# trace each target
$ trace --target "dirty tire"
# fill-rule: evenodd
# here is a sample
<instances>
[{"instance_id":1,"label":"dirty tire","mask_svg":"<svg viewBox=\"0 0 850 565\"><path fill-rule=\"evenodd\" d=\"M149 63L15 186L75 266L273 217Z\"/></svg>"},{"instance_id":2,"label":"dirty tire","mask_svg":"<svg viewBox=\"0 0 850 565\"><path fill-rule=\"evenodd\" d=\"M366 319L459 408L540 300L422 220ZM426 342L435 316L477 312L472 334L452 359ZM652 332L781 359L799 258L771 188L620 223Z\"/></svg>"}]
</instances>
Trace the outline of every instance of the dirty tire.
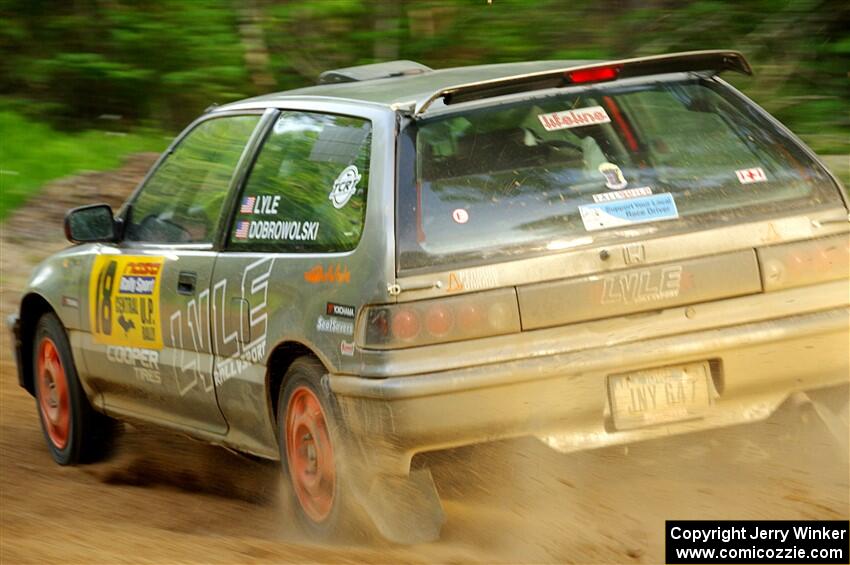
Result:
<instances>
[{"instance_id":1,"label":"dirty tire","mask_svg":"<svg viewBox=\"0 0 850 565\"><path fill-rule=\"evenodd\" d=\"M281 466L288 483L288 490L302 526L308 534L323 540L344 540L372 538L372 530L364 513L354 501L351 489L353 485L344 442L345 434L339 425L337 408L331 393L322 385L322 378L326 371L320 362L311 357L301 357L293 362L286 374L279 394L277 421Z\"/></svg>"},{"instance_id":2,"label":"dirty tire","mask_svg":"<svg viewBox=\"0 0 850 565\"><path fill-rule=\"evenodd\" d=\"M46 313L40 319L35 330L33 346L33 371L36 406L43 433L51 456L59 465L72 465L98 461L109 455L116 430L115 421L93 410L80 384L64 328L54 313Z\"/></svg>"}]
</instances>

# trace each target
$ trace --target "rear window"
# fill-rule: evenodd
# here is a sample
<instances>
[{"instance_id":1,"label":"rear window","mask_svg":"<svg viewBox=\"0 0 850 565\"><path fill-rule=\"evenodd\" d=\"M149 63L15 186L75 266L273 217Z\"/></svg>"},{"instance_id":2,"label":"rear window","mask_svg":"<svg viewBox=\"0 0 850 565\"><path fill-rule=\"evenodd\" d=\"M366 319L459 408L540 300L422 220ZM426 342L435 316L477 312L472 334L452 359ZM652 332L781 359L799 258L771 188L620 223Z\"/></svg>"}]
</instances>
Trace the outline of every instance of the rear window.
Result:
<instances>
[{"instance_id":1,"label":"rear window","mask_svg":"<svg viewBox=\"0 0 850 565\"><path fill-rule=\"evenodd\" d=\"M601 86L555 96L490 107L417 122L408 127L401 143L398 221L399 267L402 271L458 263L473 263L558 250L618 238L643 236L660 231L690 230L703 226L841 201L830 177L793 140L721 84L711 79L695 78Z\"/></svg>"}]
</instances>

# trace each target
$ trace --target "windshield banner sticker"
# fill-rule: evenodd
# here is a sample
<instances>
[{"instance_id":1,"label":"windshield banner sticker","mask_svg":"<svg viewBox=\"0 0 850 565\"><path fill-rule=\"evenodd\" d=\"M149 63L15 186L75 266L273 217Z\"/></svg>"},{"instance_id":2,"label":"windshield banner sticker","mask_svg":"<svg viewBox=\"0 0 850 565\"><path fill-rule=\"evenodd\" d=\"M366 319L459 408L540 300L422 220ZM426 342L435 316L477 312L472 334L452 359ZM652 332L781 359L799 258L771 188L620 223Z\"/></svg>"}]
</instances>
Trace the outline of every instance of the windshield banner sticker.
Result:
<instances>
[{"instance_id":1,"label":"windshield banner sticker","mask_svg":"<svg viewBox=\"0 0 850 565\"><path fill-rule=\"evenodd\" d=\"M593 199L595 203L630 199L632 198L652 195L652 189L649 187L635 187L637 188L623 189L613 192L594 194Z\"/></svg>"},{"instance_id":2,"label":"windshield banner sticker","mask_svg":"<svg viewBox=\"0 0 850 565\"><path fill-rule=\"evenodd\" d=\"M343 170L333 183L333 188L329 195L329 199L337 210L344 207L355 193L357 188L357 184L360 180L361 176L356 166L350 165Z\"/></svg>"},{"instance_id":3,"label":"windshield banner sticker","mask_svg":"<svg viewBox=\"0 0 850 565\"><path fill-rule=\"evenodd\" d=\"M538 115L538 118L546 131L551 131L598 124L609 123L610 119L603 107L599 106L590 107Z\"/></svg>"},{"instance_id":4,"label":"windshield banner sticker","mask_svg":"<svg viewBox=\"0 0 850 565\"><path fill-rule=\"evenodd\" d=\"M579 211L586 230L591 231L642 223L674 219L678 218L678 211L672 195L668 193L619 201L597 203L583 206L579 206Z\"/></svg>"},{"instance_id":5,"label":"windshield banner sticker","mask_svg":"<svg viewBox=\"0 0 850 565\"><path fill-rule=\"evenodd\" d=\"M605 178L606 187L612 190L618 190L623 189L627 186L627 182L620 168L616 164L606 162L599 165L598 170Z\"/></svg>"},{"instance_id":6,"label":"windshield banner sticker","mask_svg":"<svg viewBox=\"0 0 850 565\"><path fill-rule=\"evenodd\" d=\"M736 176L741 184L748 184L762 182L766 182L767 178L762 168L757 167L748 169L736 170Z\"/></svg>"},{"instance_id":7,"label":"windshield banner sticker","mask_svg":"<svg viewBox=\"0 0 850 565\"><path fill-rule=\"evenodd\" d=\"M162 341L159 314L159 290L164 257L101 255L95 258L89 282L89 297L91 330L94 340L101 344L139 348L162 349Z\"/></svg>"}]
</instances>

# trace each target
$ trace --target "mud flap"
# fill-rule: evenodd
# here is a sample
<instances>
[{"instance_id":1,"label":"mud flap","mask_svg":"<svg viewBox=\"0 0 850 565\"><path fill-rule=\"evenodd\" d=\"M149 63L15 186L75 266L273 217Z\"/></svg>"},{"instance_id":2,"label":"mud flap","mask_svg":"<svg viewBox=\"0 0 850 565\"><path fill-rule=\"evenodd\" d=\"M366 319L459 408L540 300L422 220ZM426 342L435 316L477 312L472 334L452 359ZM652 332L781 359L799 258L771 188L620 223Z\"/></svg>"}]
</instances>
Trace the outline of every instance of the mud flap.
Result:
<instances>
[{"instance_id":1,"label":"mud flap","mask_svg":"<svg viewBox=\"0 0 850 565\"><path fill-rule=\"evenodd\" d=\"M809 406L826 428L836 443L840 453L845 459L850 458L850 443L848 443L848 422L850 418L850 403L847 396L847 388L831 390L829 395L813 393L797 392L791 398L792 403L798 408Z\"/></svg>"},{"instance_id":2,"label":"mud flap","mask_svg":"<svg viewBox=\"0 0 850 565\"><path fill-rule=\"evenodd\" d=\"M403 544L419 543L437 540L445 517L430 470L426 469L418 469L410 472L409 476L376 475L372 478L367 489L358 489L357 501L371 519L381 535L390 541Z\"/></svg>"}]
</instances>

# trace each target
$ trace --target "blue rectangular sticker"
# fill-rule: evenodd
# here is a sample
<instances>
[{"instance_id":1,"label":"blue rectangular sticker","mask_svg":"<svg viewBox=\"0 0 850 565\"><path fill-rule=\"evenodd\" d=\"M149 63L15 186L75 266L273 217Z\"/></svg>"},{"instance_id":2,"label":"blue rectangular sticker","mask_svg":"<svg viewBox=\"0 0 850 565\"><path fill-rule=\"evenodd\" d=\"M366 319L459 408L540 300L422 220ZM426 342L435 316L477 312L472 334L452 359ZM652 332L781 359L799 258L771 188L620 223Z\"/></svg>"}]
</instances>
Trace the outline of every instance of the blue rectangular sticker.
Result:
<instances>
[{"instance_id":1,"label":"blue rectangular sticker","mask_svg":"<svg viewBox=\"0 0 850 565\"><path fill-rule=\"evenodd\" d=\"M579 211L586 230L592 231L643 223L674 219L678 218L678 211L673 197L669 192L650 196L579 206Z\"/></svg>"}]
</instances>

